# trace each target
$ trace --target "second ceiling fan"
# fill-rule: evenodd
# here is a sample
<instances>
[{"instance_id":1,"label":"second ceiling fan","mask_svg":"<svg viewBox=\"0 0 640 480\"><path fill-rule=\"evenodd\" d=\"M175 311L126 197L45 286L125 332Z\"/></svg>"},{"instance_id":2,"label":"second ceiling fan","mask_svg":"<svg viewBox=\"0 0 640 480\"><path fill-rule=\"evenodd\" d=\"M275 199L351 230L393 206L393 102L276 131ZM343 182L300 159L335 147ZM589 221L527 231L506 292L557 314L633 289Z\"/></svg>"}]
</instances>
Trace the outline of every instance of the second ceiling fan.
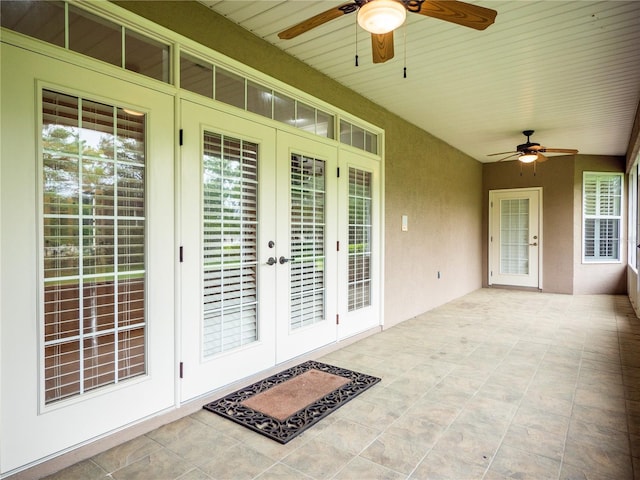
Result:
<instances>
[{"instance_id":1,"label":"second ceiling fan","mask_svg":"<svg viewBox=\"0 0 640 480\"><path fill-rule=\"evenodd\" d=\"M491 9L455 0L353 0L353 1L330 9L305 20L279 33L278 37L282 39L291 39L316 27L347 14L358 11L357 20L360 26L371 33L373 62L382 63L394 57L393 30L404 23L407 11L442 20L478 30L483 30L494 23L497 12Z\"/></svg>"}]
</instances>

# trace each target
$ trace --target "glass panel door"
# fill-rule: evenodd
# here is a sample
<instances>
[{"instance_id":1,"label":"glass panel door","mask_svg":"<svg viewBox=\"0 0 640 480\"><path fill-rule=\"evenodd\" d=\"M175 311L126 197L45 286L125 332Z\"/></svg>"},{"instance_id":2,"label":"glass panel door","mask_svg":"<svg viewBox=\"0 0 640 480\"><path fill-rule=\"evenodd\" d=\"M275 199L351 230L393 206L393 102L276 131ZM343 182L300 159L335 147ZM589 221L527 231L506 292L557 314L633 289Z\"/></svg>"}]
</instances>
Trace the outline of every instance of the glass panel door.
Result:
<instances>
[{"instance_id":1,"label":"glass panel door","mask_svg":"<svg viewBox=\"0 0 640 480\"><path fill-rule=\"evenodd\" d=\"M275 239L274 211L275 179L274 173L275 151L275 131L267 127L220 113L187 101L182 102L184 144L182 148L181 187L182 219L180 244L182 249L181 278L182 376L182 400L190 399L275 365L275 313L276 263L267 259L276 255L272 246Z\"/></svg>"},{"instance_id":2,"label":"glass panel door","mask_svg":"<svg viewBox=\"0 0 640 480\"><path fill-rule=\"evenodd\" d=\"M527 287L539 287L539 263L541 244L540 202L541 190L514 190L494 191L490 192L490 236L489 243L490 247L489 284L497 284Z\"/></svg>"},{"instance_id":3,"label":"glass panel door","mask_svg":"<svg viewBox=\"0 0 640 480\"><path fill-rule=\"evenodd\" d=\"M340 203L338 212L339 236L341 247L339 253L338 297L339 322L338 326L339 338L344 338L380 325L380 274L381 270L380 247L380 185L379 164L367 157L351 152L341 151L340 165L339 192Z\"/></svg>"},{"instance_id":4,"label":"glass panel door","mask_svg":"<svg viewBox=\"0 0 640 480\"><path fill-rule=\"evenodd\" d=\"M334 147L301 137L278 131L278 213L277 222L279 239L283 239L278 247L277 338L277 362L284 361L332 342L336 340L336 243L337 237L336 222L329 222L337 208L337 152Z\"/></svg>"}]
</instances>

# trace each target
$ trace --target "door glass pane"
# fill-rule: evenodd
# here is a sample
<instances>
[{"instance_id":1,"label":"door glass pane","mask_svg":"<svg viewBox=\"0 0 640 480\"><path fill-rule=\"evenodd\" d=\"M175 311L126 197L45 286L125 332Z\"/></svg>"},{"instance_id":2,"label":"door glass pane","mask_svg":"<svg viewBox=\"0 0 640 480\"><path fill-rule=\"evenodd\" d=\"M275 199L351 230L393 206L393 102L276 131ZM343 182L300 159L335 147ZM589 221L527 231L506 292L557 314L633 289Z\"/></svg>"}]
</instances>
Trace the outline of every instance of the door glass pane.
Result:
<instances>
[{"instance_id":1,"label":"door glass pane","mask_svg":"<svg viewBox=\"0 0 640 480\"><path fill-rule=\"evenodd\" d=\"M290 306L290 327L295 329L325 320L325 237L325 161L297 154L291 154L291 208L290 227L291 231Z\"/></svg>"},{"instance_id":2,"label":"door glass pane","mask_svg":"<svg viewBox=\"0 0 640 480\"><path fill-rule=\"evenodd\" d=\"M82 98L44 90L42 96L43 203L44 311L44 341L45 402L50 403L145 373L145 156L145 115L130 115L123 109Z\"/></svg>"},{"instance_id":3,"label":"door glass pane","mask_svg":"<svg viewBox=\"0 0 640 480\"><path fill-rule=\"evenodd\" d=\"M203 214L203 356L208 357L240 347L258 340L257 284L258 156L258 144L213 133L205 132L203 153Z\"/></svg>"},{"instance_id":4,"label":"door glass pane","mask_svg":"<svg viewBox=\"0 0 640 480\"><path fill-rule=\"evenodd\" d=\"M348 310L351 311L366 307L371 304L371 237L372 227L371 208L372 202L371 179L371 173L350 167L349 172L349 247L348 256L349 260L348 283Z\"/></svg>"},{"instance_id":5,"label":"door glass pane","mask_svg":"<svg viewBox=\"0 0 640 480\"><path fill-rule=\"evenodd\" d=\"M501 200L500 213L500 272L503 274L529 274L529 199L507 199Z\"/></svg>"}]
</instances>

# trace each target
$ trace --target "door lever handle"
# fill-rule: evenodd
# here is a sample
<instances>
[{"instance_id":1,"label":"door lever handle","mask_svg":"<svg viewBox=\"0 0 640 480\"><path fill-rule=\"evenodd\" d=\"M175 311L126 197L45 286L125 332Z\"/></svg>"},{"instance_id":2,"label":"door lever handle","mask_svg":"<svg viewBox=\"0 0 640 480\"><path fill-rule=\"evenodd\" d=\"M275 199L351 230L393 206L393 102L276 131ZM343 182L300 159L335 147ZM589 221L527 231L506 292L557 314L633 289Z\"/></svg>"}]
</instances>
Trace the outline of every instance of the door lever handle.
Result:
<instances>
[{"instance_id":1,"label":"door lever handle","mask_svg":"<svg viewBox=\"0 0 640 480\"><path fill-rule=\"evenodd\" d=\"M290 259L286 258L283 256L282 255L279 259L279 263L282 264L284 264L290 261Z\"/></svg>"},{"instance_id":2,"label":"door lever handle","mask_svg":"<svg viewBox=\"0 0 640 480\"><path fill-rule=\"evenodd\" d=\"M535 243L531 243L528 245L533 246L537 246L538 245L537 242L533 242Z\"/></svg>"},{"instance_id":3,"label":"door lever handle","mask_svg":"<svg viewBox=\"0 0 640 480\"><path fill-rule=\"evenodd\" d=\"M277 260L273 257L269 257L269 258L266 263L266 264L271 266L277 263Z\"/></svg>"}]
</instances>

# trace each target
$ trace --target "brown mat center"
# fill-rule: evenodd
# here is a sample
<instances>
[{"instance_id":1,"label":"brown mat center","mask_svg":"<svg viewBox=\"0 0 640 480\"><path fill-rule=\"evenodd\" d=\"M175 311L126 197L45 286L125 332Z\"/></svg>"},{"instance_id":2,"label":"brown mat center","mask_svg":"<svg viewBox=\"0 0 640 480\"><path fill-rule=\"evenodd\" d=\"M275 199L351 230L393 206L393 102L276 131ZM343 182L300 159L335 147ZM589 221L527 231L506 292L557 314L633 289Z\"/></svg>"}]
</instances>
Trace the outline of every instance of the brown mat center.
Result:
<instances>
[{"instance_id":1,"label":"brown mat center","mask_svg":"<svg viewBox=\"0 0 640 480\"><path fill-rule=\"evenodd\" d=\"M310 370L265 391L240 402L245 406L277 419L283 421L303 408L351 381L351 379L314 369Z\"/></svg>"}]
</instances>

